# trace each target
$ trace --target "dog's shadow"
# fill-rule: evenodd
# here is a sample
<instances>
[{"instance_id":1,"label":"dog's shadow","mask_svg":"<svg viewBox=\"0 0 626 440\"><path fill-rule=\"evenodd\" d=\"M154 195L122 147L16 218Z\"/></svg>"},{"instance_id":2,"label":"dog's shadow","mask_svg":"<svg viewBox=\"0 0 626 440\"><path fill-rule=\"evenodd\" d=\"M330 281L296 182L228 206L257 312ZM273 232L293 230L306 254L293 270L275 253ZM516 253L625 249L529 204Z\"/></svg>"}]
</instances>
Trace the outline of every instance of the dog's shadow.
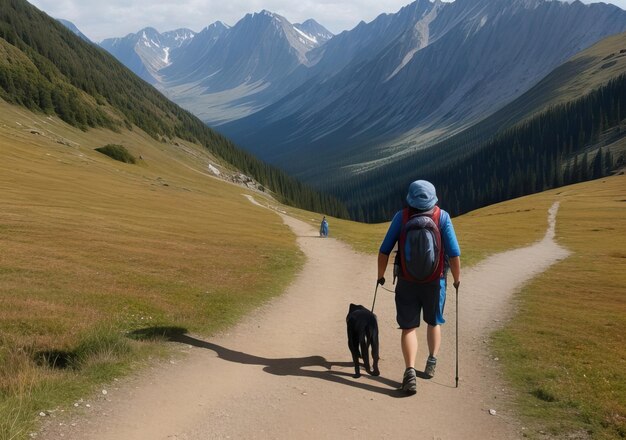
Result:
<instances>
[{"instance_id":1,"label":"dog's shadow","mask_svg":"<svg viewBox=\"0 0 626 440\"><path fill-rule=\"evenodd\" d=\"M312 356L296 358L267 358L229 349L216 344L198 339L188 335L186 329L173 327L152 327L131 332L128 337L140 340L159 338L174 342L214 351L220 359L231 362L249 365L258 365L263 366L263 371L273 375L307 377L319 379L354 387L396 398L407 397L406 393L402 393L400 389L401 384L385 377L364 375L358 380L353 379L351 373L333 370L333 367L353 367L353 362L335 362L327 361L323 356ZM321 367L325 370L306 369L307 367Z\"/></svg>"}]
</instances>

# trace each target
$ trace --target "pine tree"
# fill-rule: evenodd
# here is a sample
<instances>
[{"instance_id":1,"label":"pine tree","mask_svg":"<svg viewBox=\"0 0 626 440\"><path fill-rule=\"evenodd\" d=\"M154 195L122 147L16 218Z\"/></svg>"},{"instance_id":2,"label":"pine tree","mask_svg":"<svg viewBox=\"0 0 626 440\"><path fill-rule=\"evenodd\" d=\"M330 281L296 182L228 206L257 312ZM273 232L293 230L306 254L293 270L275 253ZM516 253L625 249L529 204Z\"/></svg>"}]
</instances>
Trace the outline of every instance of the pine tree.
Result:
<instances>
[{"instance_id":1,"label":"pine tree","mask_svg":"<svg viewBox=\"0 0 626 440\"><path fill-rule=\"evenodd\" d=\"M580 174L579 181L584 181L588 180L589 176L588 155L588 151L583 154L582 162L581 160Z\"/></svg>"},{"instance_id":2,"label":"pine tree","mask_svg":"<svg viewBox=\"0 0 626 440\"><path fill-rule=\"evenodd\" d=\"M613 158L611 152L607 149L606 154L605 152L604 167L603 174L605 175L609 175L613 170Z\"/></svg>"},{"instance_id":3,"label":"pine tree","mask_svg":"<svg viewBox=\"0 0 626 440\"><path fill-rule=\"evenodd\" d=\"M603 158L602 149L601 146L595 156L592 166L592 177L593 179L597 179L603 176L604 175L603 170Z\"/></svg>"}]
</instances>

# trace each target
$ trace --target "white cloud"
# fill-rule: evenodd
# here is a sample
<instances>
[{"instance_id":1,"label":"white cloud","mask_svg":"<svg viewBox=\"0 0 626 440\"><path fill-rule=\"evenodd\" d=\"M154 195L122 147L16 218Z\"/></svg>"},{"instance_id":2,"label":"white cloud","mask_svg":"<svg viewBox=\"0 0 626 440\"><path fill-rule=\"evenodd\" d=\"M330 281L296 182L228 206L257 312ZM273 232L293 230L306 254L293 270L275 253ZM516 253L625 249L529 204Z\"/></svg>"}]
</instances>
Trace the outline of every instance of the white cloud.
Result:
<instances>
[{"instance_id":1,"label":"white cloud","mask_svg":"<svg viewBox=\"0 0 626 440\"><path fill-rule=\"evenodd\" d=\"M63 18L72 22L86 35L94 41L100 41L105 38L122 36L148 26L156 27L160 32L185 27L198 31L217 20L233 25L246 14L266 9L284 16L292 22L301 22L311 17L335 33L352 28L362 20L368 22L382 13L396 12L412 0L386 0L383 7L379 0L243 0L236 1L210 0L35 0L30 0L31 3L55 18ZM615 0L611 2L626 10L626 0Z\"/></svg>"}]
</instances>

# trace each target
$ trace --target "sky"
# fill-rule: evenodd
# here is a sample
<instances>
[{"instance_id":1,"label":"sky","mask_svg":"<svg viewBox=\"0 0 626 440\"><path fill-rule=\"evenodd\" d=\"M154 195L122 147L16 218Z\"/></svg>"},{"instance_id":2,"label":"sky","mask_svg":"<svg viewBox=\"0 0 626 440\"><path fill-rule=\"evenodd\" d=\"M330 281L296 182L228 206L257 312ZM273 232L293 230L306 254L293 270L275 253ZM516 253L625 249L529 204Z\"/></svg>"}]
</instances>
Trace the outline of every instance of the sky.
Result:
<instances>
[{"instance_id":1,"label":"sky","mask_svg":"<svg viewBox=\"0 0 626 440\"><path fill-rule=\"evenodd\" d=\"M344 30L351 29L361 21L369 22L382 13L395 12L413 0L386 0L383 7L380 0L188 0L28 0L34 5L54 18L61 18L71 21L91 40L97 42L109 37L122 37L130 33L134 33L145 27L150 26L162 32L184 27L198 32L208 25L218 20L232 26L247 13L258 12L264 9L280 14L294 24L312 18L336 34ZM626 10L626 0L611 0L610 2ZM587 4L593 0L582 0Z\"/></svg>"}]
</instances>

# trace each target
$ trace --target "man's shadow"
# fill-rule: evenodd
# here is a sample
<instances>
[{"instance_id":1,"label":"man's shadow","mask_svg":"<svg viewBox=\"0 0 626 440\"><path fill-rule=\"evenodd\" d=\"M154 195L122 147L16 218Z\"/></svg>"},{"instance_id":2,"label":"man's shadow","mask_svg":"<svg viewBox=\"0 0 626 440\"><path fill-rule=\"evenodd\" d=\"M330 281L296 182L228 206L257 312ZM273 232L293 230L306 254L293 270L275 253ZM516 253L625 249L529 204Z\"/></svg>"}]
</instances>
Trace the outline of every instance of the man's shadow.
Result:
<instances>
[{"instance_id":1,"label":"man's shadow","mask_svg":"<svg viewBox=\"0 0 626 440\"><path fill-rule=\"evenodd\" d=\"M130 332L128 336L133 339L139 340L156 339L164 339L168 341L185 344L214 351L222 360L242 364L263 366L263 371L273 375L306 377L315 378L374 392L396 398L406 397L407 393L402 393L400 389L401 384L388 378L377 376L362 376L360 380L352 379L352 374L345 372L333 370L332 367L353 367L353 362L331 362L320 356L312 356L297 358L266 358L232 350L210 342L205 341L189 336L186 329L177 327L151 327ZM308 367L323 367L323 371L306 369Z\"/></svg>"}]
</instances>

